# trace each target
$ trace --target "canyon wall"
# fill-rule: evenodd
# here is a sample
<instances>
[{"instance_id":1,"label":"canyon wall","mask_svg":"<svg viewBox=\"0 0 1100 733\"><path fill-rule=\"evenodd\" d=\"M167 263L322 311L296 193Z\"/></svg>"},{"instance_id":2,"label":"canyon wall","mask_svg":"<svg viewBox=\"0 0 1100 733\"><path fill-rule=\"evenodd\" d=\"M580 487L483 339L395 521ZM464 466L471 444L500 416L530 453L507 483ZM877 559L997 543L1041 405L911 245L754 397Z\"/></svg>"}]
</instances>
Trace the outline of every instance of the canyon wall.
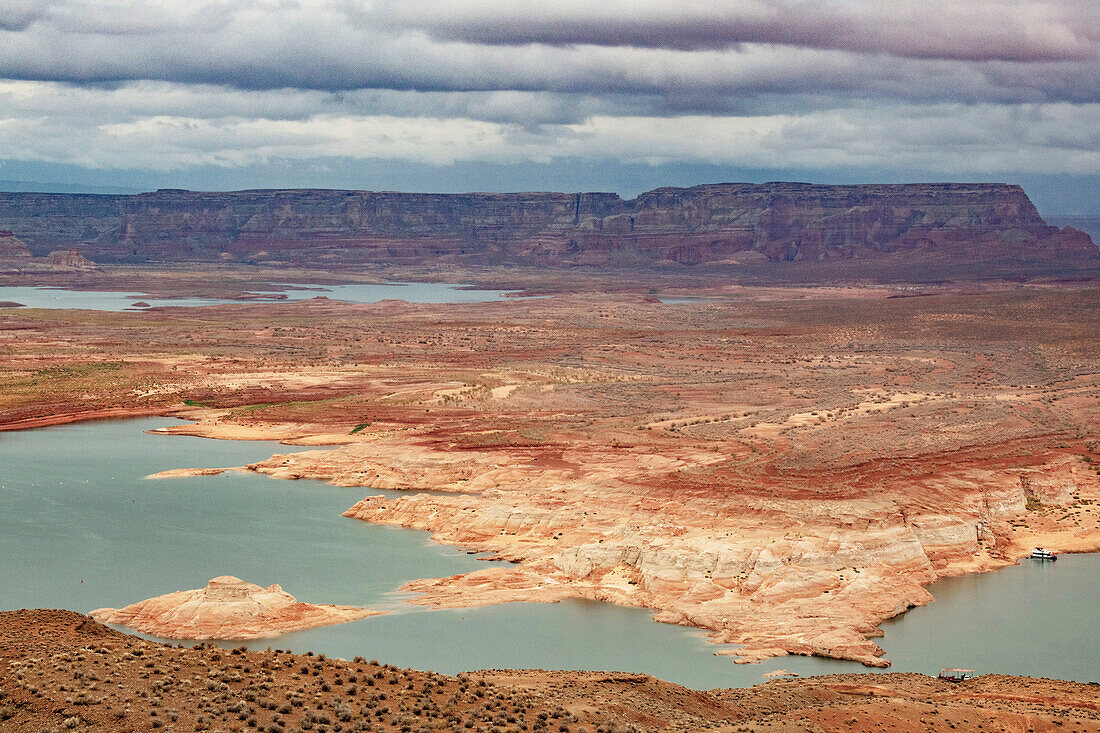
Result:
<instances>
[{"instance_id":1,"label":"canyon wall","mask_svg":"<svg viewBox=\"0 0 1100 733\"><path fill-rule=\"evenodd\" d=\"M631 266L672 265L751 265L772 262L866 260L918 256L934 260L986 260L991 256L1094 263L1100 256L1087 233L1048 226L1020 186L1001 184L820 185L796 183L740 184L655 189L629 201L611 193L428 194L323 190L263 190L217 193L165 190L137 195L0 193L0 230L10 230L39 255L72 246L96 262L202 261L287 262L315 265L355 262Z\"/></svg>"}]
</instances>

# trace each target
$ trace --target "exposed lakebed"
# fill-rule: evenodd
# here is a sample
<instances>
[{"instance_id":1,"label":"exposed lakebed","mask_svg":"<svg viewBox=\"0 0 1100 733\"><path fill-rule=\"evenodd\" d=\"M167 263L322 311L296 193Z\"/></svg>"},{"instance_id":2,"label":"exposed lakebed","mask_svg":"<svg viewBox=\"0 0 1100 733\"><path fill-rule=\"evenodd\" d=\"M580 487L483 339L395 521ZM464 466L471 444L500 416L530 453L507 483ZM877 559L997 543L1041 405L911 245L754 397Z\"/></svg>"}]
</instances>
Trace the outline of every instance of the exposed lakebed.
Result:
<instances>
[{"instance_id":1,"label":"exposed lakebed","mask_svg":"<svg viewBox=\"0 0 1100 733\"><path fill-rule=\"evenodd\" d=\"M397 299L418 303L469 303L501 300L510 290L476 290L464 285L444 283L353 283L338 285L295 284L279 285L284 289L268 291L251 291L249 299L240 300L194 297L157 299L142 295L137 291L82 291L60 288L17 286L0 286L0 302L14 302L28 307L58 309L85 309L117 312L164 306L185 307L232 304L299 301L320 296L353 303L371 303L389 299ZM143 306L135 309L134 304L141 302Z\"/></svg>"},{"instance_id":2,"label":"exposed lakebed","mask_svg":"<svg viewBox=\"0 0 1100 733\"><path fill-rule=\"evenodd\" d=\"M283 481L256 474L229 472L218 476L144 480L145 475L172 468L242 465L278 453L305 450L269 442L223 441L142 433L173 421L163 418L75 424L0 435L0 608L52 607L86 611L103 606L115 607L176 590L202 587L212 577L228 573L264 585L275 583L307 602L362 605L393 610L393 614L249 643L350 658L357 655L395 664L450 673L477 668L609 669L644 672L702 689L760 683L762 673L781 668L805 674L867 671L856 663L787 657L756 665L736 665L731 658L713 656L715 648L696 630L653 623L649 611L583 601L554 604L509 604L476 609L433 611L407 606L397 588L410 579L454 574L484 567L484 562L460 549L432 543L424 532L373 525L339 516L357 500L375 490L337 487L313 481ZM1100 598L1100 555L1064 556L1055 564L1030 562L992 574L944 580L931 588L937 602L883 625L886 636L881 642L896 671L934 672L941 666L970 666L980 671L1093 680L1100 647L1095 610Z\"/></svg>"}]
</instances>

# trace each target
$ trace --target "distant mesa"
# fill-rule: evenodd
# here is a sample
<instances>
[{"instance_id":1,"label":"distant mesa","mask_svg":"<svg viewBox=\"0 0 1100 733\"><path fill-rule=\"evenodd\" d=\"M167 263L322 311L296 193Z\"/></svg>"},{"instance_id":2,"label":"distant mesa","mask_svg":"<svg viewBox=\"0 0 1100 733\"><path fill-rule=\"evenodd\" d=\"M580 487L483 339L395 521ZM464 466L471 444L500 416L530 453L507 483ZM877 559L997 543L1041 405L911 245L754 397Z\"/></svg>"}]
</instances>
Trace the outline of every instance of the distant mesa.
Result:
<instances>
[{"instance_id":1,"label":"distant mesa","mask_svg":"<svg viewBox=\"0 0 1100 733\"><path fill-rule=\"evenodd\" d=\"M173 639L243 639L265 638L300 630L350 621L384 613L359 607L331 605L317 605L299 602L276 584L265 588L232 576L222 576L211 579L205 588L171 593L142 601L121 609L103 608L92 611L89 615L102 623L124 625L142 632Z\"/></svg>"},{"instance_id":2,"label":"distant mesa","mask_svg":"<svg viewBox=\"0 0 1100 733\"><path fill-rule=\"evenodd\" d=\"M778 182L761 184L734 183L655 189L628 201L613 193L508 193L432 194L328 190L258 190L218 193L166 190L136 195L98 195L0 193L0 226L15 231L36 250L68 244L98 262L131 264L182 261L286 263L323 267L360 263L628 267L713 267L731 271L776 267L813 273L831 267L861 275L869 263L892 262L902 270L915 263L943 265L1012 263L1012 268L1073 268L1077 262L1098 266L1100 251L1085 232L1048 226L1020 186L995 183L832 185Z\"/></svg>"}]
</instances>

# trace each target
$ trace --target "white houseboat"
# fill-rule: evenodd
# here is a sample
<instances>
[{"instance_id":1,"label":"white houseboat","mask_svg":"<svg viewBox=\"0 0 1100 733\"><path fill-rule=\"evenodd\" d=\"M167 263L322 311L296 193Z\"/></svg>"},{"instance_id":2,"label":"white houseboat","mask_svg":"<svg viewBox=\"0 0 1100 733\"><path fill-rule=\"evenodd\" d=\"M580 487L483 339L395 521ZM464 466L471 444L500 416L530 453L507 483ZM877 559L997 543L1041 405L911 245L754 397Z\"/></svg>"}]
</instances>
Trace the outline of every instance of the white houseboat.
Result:
<instances>
[{"instance_id":1,"label":"white houseboat","mask_svg":"<svg viewBox=\"0 0 1100 733\"><path fill-rule=\"evenodd\" d=\"M1037 546L1032 552L1029 557L1034 559L1057 561L1057 554L1052 550L1045 549Z\"/></svg>"}]
</instances>

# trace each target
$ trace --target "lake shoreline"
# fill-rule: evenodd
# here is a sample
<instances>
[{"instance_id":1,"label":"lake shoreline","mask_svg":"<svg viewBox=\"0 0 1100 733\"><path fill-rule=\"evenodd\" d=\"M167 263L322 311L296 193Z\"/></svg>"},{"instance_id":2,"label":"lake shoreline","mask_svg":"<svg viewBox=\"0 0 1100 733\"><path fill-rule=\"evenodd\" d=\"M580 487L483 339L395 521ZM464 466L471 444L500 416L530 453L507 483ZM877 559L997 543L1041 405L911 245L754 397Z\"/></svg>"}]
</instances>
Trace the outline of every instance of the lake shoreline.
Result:
<instances>
[{"instance_id":1,"label":"lake shoreline","mask_svg":"<svg viewBox=\"0 0 1100 733\"><path fill-rule=\"evenodd\" d=\"M0 285L0 309L7 303L9 308L90 310L118 313L138 313L163 308L186 308L243 305L276 305L301 302L318 298L357 304L370 304L390 300L401 300L411 304L466 304L515 301L526 297L522 291L497 289L466 283L417 281L369 282L347 282L328 284L278 281L253 288L242 282L226 291L224 285L214 294L207 295L158 293L157 288L136 287L128 290L112 290L107 282L96 288L90 284L50 285Z\"/></svg>"},{"instance_id":2,"label":"lake shoreline","mask_svg":"<svg viewBox=\"0 0 1100 733\"><path fill-rule=\"evenodd\" d=\"M186 424L182 423L175 427L166 429L160 428L146 431L150 435L178 434L190 436L201 436L205 438L213 438L231 443L240 442L249 442L238 435L231 436L217 430L206 433L201 424ZM452 546L462 551L492 550L494 548L482 546L476 543L456 542L451 539L441 538L438 532L429 531L432 542L440 542ZM994 566L990 565L971 568L967 572L971 574L976 573L985 573L1010 567L1017 565L1015 561L1007 560ZM433 580L422 578L418 579L414 578L406 582L402 588L406 590L422 591ZM251 435L250 440L269 440L280 438L269 429L266 430L256 427ZM199 475L212 473L215 469L193 468L182 469L169 469L168 475L172 476L172 471L178 471L177 475ZM182 419L181 414L190 413L194 420L196 410L179 410L177 411L160 411L158 416L168 419ZM100 411L75 417L91 420L106 420L113 417L120 418L126 415L106 414ZM539 600L534 598L512 598L502 597L494 602L503 603L509 603L515 600ZM237 470L242 470L247 474L256 474L255 464L241 468L238 464ZM398 496L416 496L419 492L414 489L398 491ZM278 472L266 472L270 477L281 478L287 478L286 474L281 477ZM905 616L911 609L904 609L901 613L892 618L897 619ZM296 445L299 449L304 448L317 447L309 444L304 445L300 442ZM1081 552L1080 548L1072 548L1069 552ZM460 604L460 607L481 604ZM950 576L945 575L939 578L936 582ZM657 617L657 621L668 621ZM420 530L419 526L410 528ZM877 629L881 634L881 626ZM289 437L293 440L294 436L282 436ZM203 463L201 459L196 463ZM652 608L649 610L660 611ZM955 577L961 577L960 573ZM414 598L413 602L418 603ZM608 600L602 598L598 600Z\"/></svg>"},{"instance_id":3,"label":"lake shoreline","mask_svg":"<svg viewBox=\"0 0 1100 733\"><path fill-rule=\"evenodd\" d=\"M157 407L133 407L103 408L71 413L62 413L45 416L24 418L0 423L0 432L28 430L39 428L88 422L118 420L141 417L173 417L173 412L166 412L163 407Z\"/></svg>"}]
</instances>

